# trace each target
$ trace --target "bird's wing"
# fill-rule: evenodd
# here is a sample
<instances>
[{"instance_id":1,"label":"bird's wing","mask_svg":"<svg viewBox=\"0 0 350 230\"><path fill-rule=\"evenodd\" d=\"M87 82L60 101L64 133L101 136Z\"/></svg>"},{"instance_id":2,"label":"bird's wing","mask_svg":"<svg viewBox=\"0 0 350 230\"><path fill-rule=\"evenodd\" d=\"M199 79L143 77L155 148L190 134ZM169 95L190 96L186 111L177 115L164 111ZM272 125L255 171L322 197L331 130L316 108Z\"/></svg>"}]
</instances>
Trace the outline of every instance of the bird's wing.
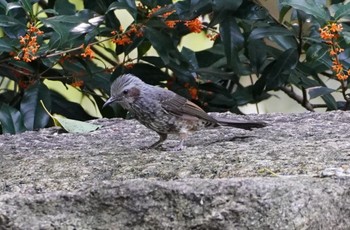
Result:
<instances>
[{"instance_id":1,"label":"bird's wing","mask_svg":"<svg viewBox=\"0 0 350 230\"><path fill-rule=\"evenodd\" d=\"M253 128L261 128L266 126L267 124L263 122L255 121L247 121L228 119L218 117L216 118L210 116L203 110L200 107L183 97L178 95L171 91L165 90L160 90L157 95L158 95L157 99L161 104L162 108L163 108L168 112L176 116L182 117L188 120L196 120L201 119L208 122L208 124L220 125L224 125L249 130Z\"/></svg>"},{"instance_id":2,"label":"bird's wing","mask_svg":"<svg viewBox=\"0 0 350 230\"><path fill-rule=\"evenodd\" d=\"M176 94L174 94L169 99L169 97L161 102L163 108L167 111L177 116L184 117L188 119L193 119L195 120L199 118L200 119L216 124L217 122L214 118L210 116L203 110L198 106L185 98Z\"/></svg>"}]
</instances>

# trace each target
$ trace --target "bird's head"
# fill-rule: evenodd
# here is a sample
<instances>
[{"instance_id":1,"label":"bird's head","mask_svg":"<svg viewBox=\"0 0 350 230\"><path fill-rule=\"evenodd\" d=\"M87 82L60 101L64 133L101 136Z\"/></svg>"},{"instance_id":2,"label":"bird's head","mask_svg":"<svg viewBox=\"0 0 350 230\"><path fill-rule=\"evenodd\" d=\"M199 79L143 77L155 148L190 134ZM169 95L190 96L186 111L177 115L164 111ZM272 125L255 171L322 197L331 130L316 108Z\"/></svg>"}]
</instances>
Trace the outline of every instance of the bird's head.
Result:
<instances>
[{"instance_id":1,"label":"bird's head","mask_svg":"<svg viewBox=\"0 0 350 230\"><path fill-rule=\"evenodd\" d=\"M103 106L104 107L111 104L115 102L120 104L120 105L126 109L129 109L131 104L140 96L140 91L142 87L145 83L141 80L135 76L131 74L124 74L119 77L113 82L111 86L110 97L105 103Z\"/></svg>"}]
</instances>

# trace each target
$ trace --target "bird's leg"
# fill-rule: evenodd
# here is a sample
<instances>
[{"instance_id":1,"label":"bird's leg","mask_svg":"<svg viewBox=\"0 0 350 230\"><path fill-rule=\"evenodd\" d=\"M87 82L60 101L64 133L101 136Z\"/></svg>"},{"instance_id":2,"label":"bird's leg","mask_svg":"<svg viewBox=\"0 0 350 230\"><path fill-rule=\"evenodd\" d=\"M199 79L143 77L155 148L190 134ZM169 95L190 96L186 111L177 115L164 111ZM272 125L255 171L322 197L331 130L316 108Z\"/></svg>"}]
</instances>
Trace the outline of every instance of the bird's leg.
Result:
<instances>
[{"instance_id":1,"label":"bird's leg","mask_svg":"<svg viewBox=\"0 0 350 230\"><path fill-rule=\"evenodd\" d=\"M159 147L167 138L167 134L161 133L156 132L158 133L160 137L158 141L153 144L149 147L147 148L151 149Z\"/></svg>"},{"instance_id":2,"label":"bird's leg","mask_svg":"<svg viewBox=\"0 0 350 230\"><path fill-rule=\"evenodd\" d=\"M180 141L178 145L174 147L167 149L170 151L180 151L185 149L186 147L184 146L184 142L187 137L187 132L181 132L179 133L180 139Z\"/></svg>"}]
</instances>

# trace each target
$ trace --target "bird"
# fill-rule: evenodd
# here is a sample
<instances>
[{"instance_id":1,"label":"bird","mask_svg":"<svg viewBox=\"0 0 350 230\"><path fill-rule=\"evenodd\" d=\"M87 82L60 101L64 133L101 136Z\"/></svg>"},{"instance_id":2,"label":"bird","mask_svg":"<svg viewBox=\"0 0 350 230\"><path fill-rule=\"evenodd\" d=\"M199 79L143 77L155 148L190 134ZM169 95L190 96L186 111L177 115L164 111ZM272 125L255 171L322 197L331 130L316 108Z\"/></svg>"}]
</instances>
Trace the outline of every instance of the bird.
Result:
<instances>
[{"instance_id":1,"label":"bird","mask_svg":"<svg viewBox=\"0 0 350 230\"><path fill-rule=\"evenodd\" d=\"M110 96L104 104L103 108L113 103L117 103L130 112L141 124L154 131L159 134L159 140L147 148L159 148L167 138L169 134L177 134L180 138L179 144L170 149L176 151L183 150L185 147L184 143L189 133L205 128L224 126L229 126L242 129L250 130L253 128L261 128L266 126L266 123L258 121L240 121L210 116L204 110L194 103L170 90L157 86L150 85L146 83L139 78L132 74L124 74L116 78L116 79L111 85L110 92Z\"/></svg>"}]
</instances>

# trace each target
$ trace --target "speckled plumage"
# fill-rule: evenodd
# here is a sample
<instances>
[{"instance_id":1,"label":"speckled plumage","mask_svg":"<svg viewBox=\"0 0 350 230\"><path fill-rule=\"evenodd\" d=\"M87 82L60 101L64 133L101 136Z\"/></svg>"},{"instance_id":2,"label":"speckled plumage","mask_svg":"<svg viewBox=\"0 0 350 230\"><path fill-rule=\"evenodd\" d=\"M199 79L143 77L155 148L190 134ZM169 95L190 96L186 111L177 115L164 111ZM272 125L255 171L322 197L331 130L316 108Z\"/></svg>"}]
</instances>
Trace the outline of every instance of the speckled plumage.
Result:
<instances>
[{"instance_id":1,"label":"speckled plumage","mask_svg":"<svg viewBox=\"0 0 350 230\"><path fill-rule=\"evenodd\" d=\"M169 90L147 84L138 78L131 74L126 74L117 78L113 83L111 87L111 96L104 105L105 106L115 102L119 103L122 107L130 111L140 123L155 131L160 135L160 140L149 147L155 148L161 145L166 139L168 134L178 134L181 139L179 146L174 149L179 150L183 148L183 143L189 132L198 130L205 127L213 127L221 125L227 125L239 128L247 129L264 127L266 125L261 122L245 122L229 120L219 120L210 116L198 106L184 98Z\"/></svg>"}]
</instances>

